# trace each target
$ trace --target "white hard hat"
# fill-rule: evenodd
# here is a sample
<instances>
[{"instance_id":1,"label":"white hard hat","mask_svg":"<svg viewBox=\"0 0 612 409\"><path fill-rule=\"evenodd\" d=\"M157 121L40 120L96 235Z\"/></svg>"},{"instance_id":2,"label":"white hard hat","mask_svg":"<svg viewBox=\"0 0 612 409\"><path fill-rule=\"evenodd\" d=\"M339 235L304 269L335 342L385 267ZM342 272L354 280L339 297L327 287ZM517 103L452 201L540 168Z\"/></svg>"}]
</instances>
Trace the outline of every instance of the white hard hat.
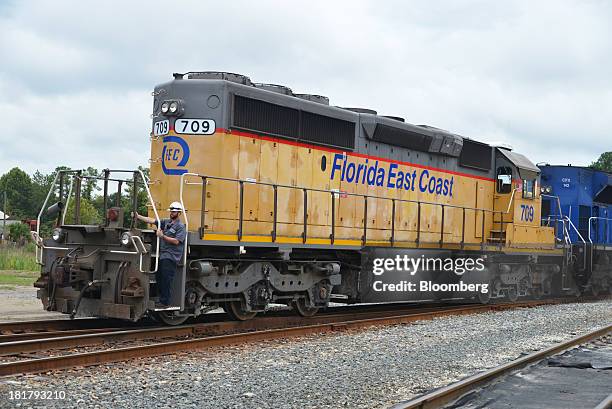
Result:
<instances>
[{"instance_id":1,"label":"white hard hat","mask_svg":"<svg viewBox=\"0 0 612 409\"><path fill-rule=\"evenodd\" d=\"M177 211L182 212L183 210L181 203L176 201L171 203L168 210L171 211Z\"/></svg>"}]
</instances>

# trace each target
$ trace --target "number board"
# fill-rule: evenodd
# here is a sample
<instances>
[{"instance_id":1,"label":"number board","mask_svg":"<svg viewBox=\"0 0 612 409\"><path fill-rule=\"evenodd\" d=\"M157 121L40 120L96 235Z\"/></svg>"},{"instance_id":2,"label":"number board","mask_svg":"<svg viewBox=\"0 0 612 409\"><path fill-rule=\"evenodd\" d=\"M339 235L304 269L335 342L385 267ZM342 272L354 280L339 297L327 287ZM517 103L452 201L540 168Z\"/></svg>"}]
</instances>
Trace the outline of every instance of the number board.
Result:
<instances>
[{"instance_id":1,"label":"number board","mask_svg":"<svg viewBox=\"0 0 612 409\"><path fill-rule=\"evenodd\" d=\"M215 121L210 119L192 119L180 118L175 121L175 132L178 134L186 134L209 135L214 134L216 128Z\"/></svg>"},{"instance_id":2,"label":"number board","mask_svg":"<svg viewBox=\"0 0 612 409\"><path fill-rule=\"evenodd\" d=\"M169 121L167 120L162 120L164 121L159 121L154 123L154 125L153 132L154 136L159 136L168 134L169 130Z\"/></svg>"}]
</instances>

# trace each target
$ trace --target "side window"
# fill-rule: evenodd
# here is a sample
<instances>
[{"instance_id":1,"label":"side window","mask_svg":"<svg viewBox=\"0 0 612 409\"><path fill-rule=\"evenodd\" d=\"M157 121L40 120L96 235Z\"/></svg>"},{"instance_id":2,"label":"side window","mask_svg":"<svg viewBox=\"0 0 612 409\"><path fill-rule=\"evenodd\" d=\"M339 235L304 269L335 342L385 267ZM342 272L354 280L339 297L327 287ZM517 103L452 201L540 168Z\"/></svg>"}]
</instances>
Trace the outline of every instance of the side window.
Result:
<instances>
[{"instance_id":1,"label":"side window","mask_svg":"<svg viewBox=\"0 0 612 409\"><path fill-rule=\"evenodd\" d=\"M496 178L497 192L501 194L510 193L512 190L512 169L509 167L498 167L496 172L497 176Z\"/></svg>"},{"instance_id":2,"label":"side window","mask_svg":"<svg viewBox=\"0 0 612 409\"><path fill-rule=\"evenodd\" d=\"M523 179L523 198L533 199L535 196L535 187L536 181L534 179L530 180L527 180Z\"/></svg>"}]
</instances>

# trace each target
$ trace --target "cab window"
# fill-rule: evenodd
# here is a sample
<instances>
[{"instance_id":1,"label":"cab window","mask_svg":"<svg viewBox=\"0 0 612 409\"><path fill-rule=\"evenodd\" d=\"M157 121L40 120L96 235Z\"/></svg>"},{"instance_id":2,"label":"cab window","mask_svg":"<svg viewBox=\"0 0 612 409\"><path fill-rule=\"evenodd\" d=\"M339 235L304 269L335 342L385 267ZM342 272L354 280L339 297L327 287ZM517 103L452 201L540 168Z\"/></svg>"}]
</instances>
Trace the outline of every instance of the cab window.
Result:
<instances>
[{"instance_id":1,"label":"cab window","mask_svg":"<svg viewBox=\"0 0 612 409\"><path fill-rule=\"evenodd\" d=\"M496 172L497 176L496 182L497 188L497 193L503 194L511 192L512 188L512 169L509 167L499 167Z\"/></svg>"},{"instance_id":2,"label":"cab window","mask_svg":"<svg viewBox=\"0 0 612 409\"><path fill-rule=\"evenodd\" d=\"M536 182L535 179L529 180L523 179L523 198L532 199L535 197L535 186Z\"/></svg>"}]
</instances>

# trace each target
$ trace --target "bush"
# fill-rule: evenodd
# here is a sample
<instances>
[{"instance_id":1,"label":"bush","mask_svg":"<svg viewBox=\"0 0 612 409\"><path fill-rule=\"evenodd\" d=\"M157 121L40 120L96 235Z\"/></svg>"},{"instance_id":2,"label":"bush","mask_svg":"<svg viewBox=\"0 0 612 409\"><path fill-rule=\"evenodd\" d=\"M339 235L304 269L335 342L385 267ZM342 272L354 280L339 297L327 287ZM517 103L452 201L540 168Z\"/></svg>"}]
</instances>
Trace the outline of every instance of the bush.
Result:
<instances>
[{"instance_id":1,"label":"bush","mask_svg":"<svg viewBox=\"0 0 612 409\"><path fill-rule=\"evenodd\" d=\"M21 223L15 223L10 225L8 229L9 231L9 236L10 240L19 244L23 245L31 240L30 231L29 227L25 224Z\"/></svg>"}]
</instances>

